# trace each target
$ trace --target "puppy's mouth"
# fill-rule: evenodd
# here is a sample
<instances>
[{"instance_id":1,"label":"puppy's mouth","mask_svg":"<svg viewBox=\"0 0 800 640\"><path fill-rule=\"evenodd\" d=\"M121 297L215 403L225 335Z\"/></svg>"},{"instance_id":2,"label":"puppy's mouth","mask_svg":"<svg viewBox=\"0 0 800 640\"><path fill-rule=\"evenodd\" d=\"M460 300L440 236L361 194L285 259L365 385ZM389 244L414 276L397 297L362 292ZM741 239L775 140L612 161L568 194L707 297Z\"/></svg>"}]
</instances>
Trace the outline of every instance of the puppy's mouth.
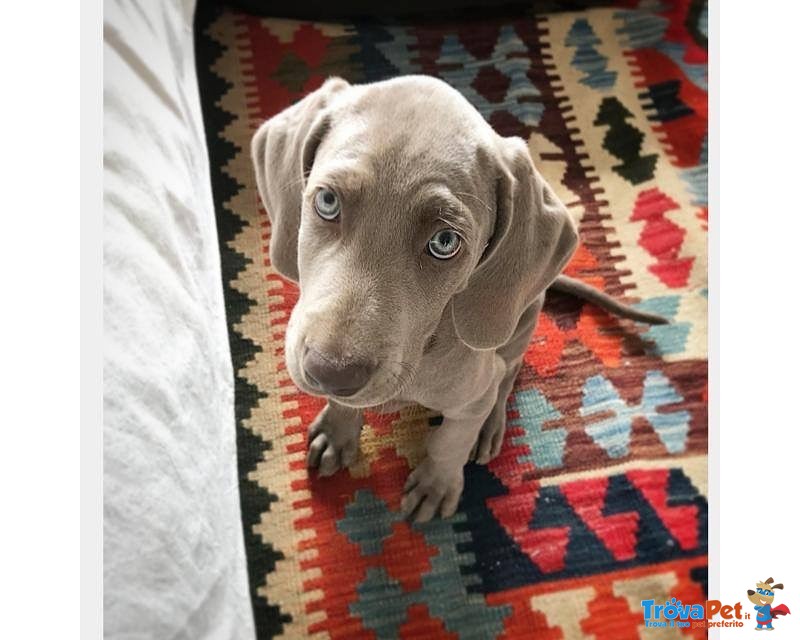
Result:
<instances>
[{"instance_id":1,"label":"puppy's mouth","mask_svg":"<svg viewBox=\"0 0 800 640\"><path fill-rule=\"evenodd\" d=\"M342 389L323 386L316 380L306 378L294 381L301 390L311 395L328 398L335 401L341 405L357 409L362 409L376 407L388 403L399 394L400 388L391 389L391 384L383 381L387 378L381 375L381 371L376 371L375 378L362 388L354 390L347 388Z\"/></svg>"},{"instance_id":2,"label":"puppy's mouth","mask_svg":"<svg viewBox=\"0 0 800 640\"><path fill-rule=\"evenodd\" d=\"M395 399L407 385L413 374L409 366L401 363L395 364L390 360L377 361L366 368L351 366L337 366L325 357L318 354L309 353L308 347L301 347L301 356L289 366L289 372L295 383L303 392L316 396L329 398L344 406L360 409L379 407Z\"/></svg>"},{"instance_id":3,"label":"puppy's mouth","mask_svg":"<svg viewBox=\"0 0 800 640\"><path fill-rule=\"evenodd\" d=\"M308 373L304 371L304 381L305 391L314 395L324 396L332 398L343 403L348 401L352 401L370 386L368 382L365 386L352 387L348 386L345 382L344 386L337 386L334 384L321 382Z\"/></svg>"}]
</instances>

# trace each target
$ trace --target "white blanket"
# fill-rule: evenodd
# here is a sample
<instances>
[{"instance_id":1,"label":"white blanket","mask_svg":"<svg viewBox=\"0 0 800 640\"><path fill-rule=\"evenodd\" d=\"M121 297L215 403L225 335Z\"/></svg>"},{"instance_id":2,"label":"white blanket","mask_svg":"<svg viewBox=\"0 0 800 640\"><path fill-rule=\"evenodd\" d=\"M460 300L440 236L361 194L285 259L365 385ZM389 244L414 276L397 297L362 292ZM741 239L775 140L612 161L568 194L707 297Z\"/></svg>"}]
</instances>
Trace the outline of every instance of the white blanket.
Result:
<instances>
[{"instance_id":1,"label":"white blanket","mask_svg":"<svg viewBox=\"0 0 800 640\"><path fill-rule=\"evenodd\" d=\"M192 24L194 2L118 1L105 2L104 59L104 622L106 637L156 639L254 638L247 583L237 484L232 369L226 330L218 249L206 150L194 63Z\"/></svg>"}]
</instances>

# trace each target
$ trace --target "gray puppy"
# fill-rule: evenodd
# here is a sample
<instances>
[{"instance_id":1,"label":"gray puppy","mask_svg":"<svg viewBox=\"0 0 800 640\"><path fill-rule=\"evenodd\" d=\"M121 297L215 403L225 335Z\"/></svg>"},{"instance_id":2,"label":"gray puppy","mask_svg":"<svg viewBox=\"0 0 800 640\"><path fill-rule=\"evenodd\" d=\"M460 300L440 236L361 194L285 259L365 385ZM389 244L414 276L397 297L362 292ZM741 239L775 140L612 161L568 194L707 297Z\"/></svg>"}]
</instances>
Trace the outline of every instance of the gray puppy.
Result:
<instances>
[{"instance_id":1,"label":"gray puppy","mask_svg":"<svg viewBox=\"0 0 800 640\"><path fill-rule=\"evenodd\" d=\"M543 304L546 288L553 286L588 299L626 317L653 323L665 322L662 318L636 311L583 284L559 274L577 247L577 229L567 210L534 167L523 139L500 137L462 95L441 80L422 76L410 76L354 87L341 79L331 77L321 88L263 124L252 139L252 154L259 192L272 223L270 254L273 266L283 276L299 284L300 296L287 326L285 352L288 372L300 390L329 399L310 427L308 465L328 476L356 459L363 408L393 409L414 402L442 413L444 422L429 435L425 458L409 475L402 503L403 513L418 522L454 514L463 488L463 466L471 458L485 464L499 452L505 428L506 402Z\"/></svg>"}]
</instances>

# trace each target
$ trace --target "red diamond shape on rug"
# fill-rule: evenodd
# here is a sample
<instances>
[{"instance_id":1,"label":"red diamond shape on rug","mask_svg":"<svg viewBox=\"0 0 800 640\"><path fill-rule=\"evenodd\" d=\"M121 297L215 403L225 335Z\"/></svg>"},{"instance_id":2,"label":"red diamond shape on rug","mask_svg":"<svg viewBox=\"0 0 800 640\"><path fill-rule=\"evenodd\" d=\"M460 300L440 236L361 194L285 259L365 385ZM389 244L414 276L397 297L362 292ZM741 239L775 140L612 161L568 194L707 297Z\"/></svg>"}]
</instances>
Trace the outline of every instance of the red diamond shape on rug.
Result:
<instances>
[{"instance_id":1,"label":"red diamond shape on rug","mask_svg":"<svg viewBox=\"0 0 800 640\"><path fill-rule=\"evenodd\" d=\"M698 538L697 523L698 511L696 506L690 505L668 506L668 498L669 470L665 469L657 470L635 470L627 473L628 479L642 494L652 506L668 531L678 542L681 548L685 550L695 549L698 544Z\"/></svg>"},{"instance_id":2,"label":"red diamond shape on rug","mask_svg":"<svg viewBox=\"0 0 800 640\"><path fill-rule=\"evenodd\" d=\"M520 547L539 568L544 573L551 573L563 570L565 566L566 549L569 542L570 527L560 527L537 530L524 531L517 539Z\"/></svg>"},{"instance_id":3,"label":"red diamond shape on rug","mask_svg":"<svg viewBox=\"0 0 800 640\"><path fill-rule=\"evenodd\" d=\"M615 320L605 313L588 305L581 310L576 328L567 330L561 329L556 322L546 314L541 314L534 335L533 341L524 355L525 362L541 376L550 376L556 374L566 346L569 342L577 341L585 346L607 366L618 366L622 349L622 338L618 335L604 335L603 330L614 326Z\"/></svg>"},{"instance_id":4,"label":"red diamond shape on rug","mask_svg":"<svg viewBox=\"0 0 800 640\"><path fill-rule=\"evenodd\" d=\"M630 221L645 221L638 242L656 261L647 268L665 284L672 288L686 286L694 261L694 257L678 257L686 235L685 230L667 218L665 214L670 211L679 209L679 204L655 187L643 191L638 195Z\"/></svg>"},{"instance_id":5,"label":"red diamond shape on rug","mask_svg":"<svg viewBox=\"0 0 800 640\"><path fill-rule=\"evenodd\" d=\"M517 485L510 488L507 495L489 499L487 503L494 516L520 548L543 573L551 573L564 569L570 530L569 526L530 530L529 528L538 494L538 485L531 483Z\"/></svg>"},{"instance_id":6,"label":"red diamond shape on rug","mask_svg":"<svg viewBox=\"0 0 800 640\"><path fill-rule=\"evenodd\" d=\"M399 628L399 638L434 638L451 639L455 640L459 637L458 634L447 631L442 621L431 616L427 606L423 604L414 604L408 608L407 613L406 622Z\"/></svg>"},{"instance_id":7,"label":"red diamond shape on rug","mask_svg":"<svg viewBox=\"0 0 800 640\"><path fill-rule=\"evenodd\" d=\"M405 522L398 522L393 527L393 534L383 543L383 551L378 560L379 566L384 566L390 576L398 581L406 593L422 589L422 577L431 570L430 559L439 552L436 548L427 545L422 534L414 530Z\"/></svg>"},{"instance_id":8,"label":"red diamond shape on rug","mask_svg":"<svg viewBox=\"0 0 800 640\"><path fill-rule=\"evenodd\" d=\"M318 68L323 61L326 51L330 39L325 36L315 27L308 23L303 23L295 34L292 51L301 58L312 68Z\"/></svg>"},{"instance_id":9,"label":"red diamond shape on rug","mask_svg":"<svg viewBox=\"0 0 800 640\"><path fill-rule=\"evenodd\" d=\"M639 517L636 512L622 513L605 516L601 513L605 503L608 487L608 477L568 483L561 486L561 490L566 499L575 512L610 551L616 560L621 561L632 559L635 555Z\"/></svg>"}]
</instances>

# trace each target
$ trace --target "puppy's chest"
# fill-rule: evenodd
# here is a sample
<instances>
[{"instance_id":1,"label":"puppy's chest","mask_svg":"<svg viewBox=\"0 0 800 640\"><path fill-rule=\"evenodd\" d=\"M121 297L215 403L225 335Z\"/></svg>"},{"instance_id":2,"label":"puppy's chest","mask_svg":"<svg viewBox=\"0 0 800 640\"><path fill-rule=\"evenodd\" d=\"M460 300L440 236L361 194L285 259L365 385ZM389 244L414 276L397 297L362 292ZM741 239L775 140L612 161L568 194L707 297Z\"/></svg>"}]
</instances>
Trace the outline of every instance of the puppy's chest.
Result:
<instances>
[{"instance_id":1,"label":"puppy's chest","mask_svg":"<svg viewBox=\"0 0 800 640\"><path fill-rule=\"evenodd\" d=\"M492 351L476 352L459 343L439 346L424 355L411 381L396 399L399 403L408 404L415 403L437 411L443 411L469 401L486 384L484 379L491 371L491 366L494 355Z\"/></svg>"}]
</instances>

